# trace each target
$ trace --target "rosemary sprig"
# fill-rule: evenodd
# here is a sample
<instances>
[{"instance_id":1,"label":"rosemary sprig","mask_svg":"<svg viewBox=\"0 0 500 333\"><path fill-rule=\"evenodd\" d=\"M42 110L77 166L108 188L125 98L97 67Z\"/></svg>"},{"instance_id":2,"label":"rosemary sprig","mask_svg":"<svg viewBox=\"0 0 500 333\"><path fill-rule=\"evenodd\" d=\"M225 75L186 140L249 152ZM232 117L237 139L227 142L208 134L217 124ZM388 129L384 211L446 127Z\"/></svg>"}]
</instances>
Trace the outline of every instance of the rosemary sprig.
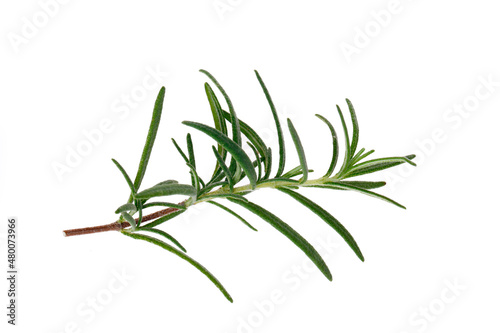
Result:
<instances>
[{"instance_id":1,"label":"rosemary sprig","mask_svg":"<svg viewBox=\"0 0 500 333\"><path fill-rule=\"evenodd\" d=\"M272 178L272 151L253 128L239 118L228 95L217 80L207 71L201 70L215 85L225 100L228 111L223 110L216 94L207 82L204 86L215 127L185 120L183 124L205 134L217 143L212 148L215 159L215 166L211 179L205 183L199 176L191 134L186 134L187 155L173 138L174 145L188 167L191 177L191 184L180 184L174 180L163 181L152 187L139 191L149 161L160 122L166 88L161 88L155 104L152 119L134 183L125 170L116 160L112 160L122 174L130 190L129 200L114 211L120 216L116 222L102 226L68 230L63 233L67 236L114 230L118 230L129 237L150 242L186 260L210 279L231 303L232 298L223 286L206 268L185 254L186 249L170 234L155 227L183 213L191 206L205 202L215 205L238 219L251 229L257 231L246 219L216 200L227 200L255 214L289 239L307 255L328 280L333 279L329 269L313 246L289 225L268 210L248 200L245 195L262 188L274 188L296 200L317 215L342 237L360 260L364 262L364 257L354 238L344 226L324 208L298 192L301 187L354 191L381 199L402 208L406 207L372 190L386 185L381 181L345 180L372 173L405 163L415 165L412 161L414 155L366 160L373 150L357 149L359 140L359 127L353 104L346 98L352 125L352 138L349 133L344 115L337 104L337 109L344 133L345 149L343 162L336 173L339 150L339 139L331 122L322 115L316 115L329 129L332 139L332 158L326 173L322 177L311 179L305 152L298 133L291 120L287 119L288 128L301 164L284 173L286 159L284 137L281 124L269 92L259 73L255 71L259 83L269 104L277 129L279 148L276 174ZM158 200L173 195L184 195L187 199L179 203ZM169 207L148 215L143 216L143 210L155 206ZM249 146L254 154L251 158L243 149L243 141ZM248 183L239 185L246 178ZM144 231L156 236L144 235ZM231 138L227 129L231 128Z\"/></svg>"}]
</instances>

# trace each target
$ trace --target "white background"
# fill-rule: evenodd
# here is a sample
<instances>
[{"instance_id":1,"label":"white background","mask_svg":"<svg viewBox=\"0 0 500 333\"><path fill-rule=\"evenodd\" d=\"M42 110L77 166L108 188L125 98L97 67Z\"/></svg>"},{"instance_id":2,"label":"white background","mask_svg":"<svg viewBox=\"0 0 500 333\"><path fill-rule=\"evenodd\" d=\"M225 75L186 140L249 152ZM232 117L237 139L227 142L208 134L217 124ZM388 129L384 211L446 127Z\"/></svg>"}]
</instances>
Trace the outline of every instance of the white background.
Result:
<instances>
[{"instance_id":1,"label":"white background","mask_svg":"<svg viewBox=\"0 0 500 333\"><path fill-rule=\"evenodd\" d=\"M18 327L6 325L6 279L1 284L2 324L10 332L319 332L499 332L498 205L498 155L500 91L499 13L493 1L233 1L52 1L2 2L0 9L1 34L0 91L0 193L2 228L2 267L6 266L5 226L8 216L19 217L19 290ZM201 68L211 71L227 89L241 118L256 127L276 151L277 142L269 109L252 70L258 68L276 103L282 122L291 117L303 141L310 166L321 176L328 164L332 146L327 129L313 114L322 113L340 130L335 104L347 110L344 98L352 99L361 127L360 146L376 150L375 157L417 154L418 168L399 167L370 178L389 181L388 186L378 191L408 206L406 211L361 194L315 190L302 192L326 207L351 231L367 258L362 264L337 234L311 212L278 193L264 190L249 196L292 225L323 253L334 277L330 283L316 270L311 270L304 254L266 223L239 209L259 230L256 234L217 208L201 206L163 226L186 246L190 255L200 261L220 279L236 301L231 305L202 274L185 262L163 250L112 232L71 238L62 238L62 230L113 222L115 209L128 198L127 186L110 159L116 158L131 174L135 173L157 92L162 84L167 90L162 121L144 187L172 178L189 183L189 172L169 141L172 136L184 145L187 129L180 121L212 122L203 87L206 78L197 70ZM89 152L58 178L54 164L65 164L70 150L86 144L85 132L95 133L102 121L111 123L111 128L91 145ZM209 139L198 133L192 133L205 178L213 166ZM142 90L147 93L130 107L124 107L123 97ZM288 170L298 162L288 132ZM149 71L161 71L158 82L149 79ZM89 305L91 298L97 298L99 312ZM115 274L126 274L126 282L115 281ZM144 80L153 85L149 90L141 88ZM305 264L306 273L296 271Z\"/></svg>"}]
</instances>

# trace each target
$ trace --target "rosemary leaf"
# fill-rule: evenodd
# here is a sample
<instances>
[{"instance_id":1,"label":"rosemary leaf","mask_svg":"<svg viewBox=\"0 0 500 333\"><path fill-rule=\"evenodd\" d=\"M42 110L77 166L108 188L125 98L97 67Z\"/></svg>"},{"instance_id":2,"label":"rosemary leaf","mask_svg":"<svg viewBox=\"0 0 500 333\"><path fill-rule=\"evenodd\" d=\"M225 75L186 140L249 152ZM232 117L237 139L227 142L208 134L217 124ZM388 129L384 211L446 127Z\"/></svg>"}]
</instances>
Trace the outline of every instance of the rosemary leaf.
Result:
<instances>
[{"instance_id":1,"label":"rosemary leaf","mask_svg":"<svg viewBox=\"0 0 500 333\"><path fill-rule=\"evenodd\" d=\"M211 200L207 201L207 202L220 208L231 214L237 218L247 226L251 229L255 231L259 231L255 228L243 218L238 214L232 210L225 206L217 202Z\"/></svg>"},{"instance_id":2,"label":"rosemary leaf","mask_svg":"<svg viewBox=\"0 0 500 333\"><path fill-rule=\"evenodd\" d=\"M126 212L122 212L121 215L130 225L131 226L131 230L134 231L136 229L137 225L136 221L135 220L131 215Z\"/></svg>"},{"instance_id":3,"label":"rosemary leaf","mask_svg":"<svg viewBox=\"0 0 500 333\"><path fill-rule=\"evenodd\" d=\"M294 191L289 189L283 188L277 188L282 192L287 194L308 208L322 219L338 233L342 237L355 253L361 261L365 261L363 255L356 242L352 236L344 226L334 217L328 212L324 209L309 199Z\"/></svg>"},{"instance_id":4,"label":"rosemary leaf","mask_svg":"<svg viewBox=\"0 0 500 333\"><path fill-rule=\"evenodd\" d=\"M351 190L365 194L385 201L395 205L401 208L406 209L406 207L387 197L377 193L358 187L344 183L343 184L339 183L329 183L331 184L317 185L311 185L307 187L311 187L319 188L334 189L338 189Z\"/></svg>"},{"instance_id":5,"label":"rosemary leaf","mask_svg":"<svg viewBox=\"0 0 500 333\"><path fill-rule=\"evenodd\" d=\"M184 195L192 197L196 197L197 192L195 187L185 184L163 184L165 185L154 186L148 189L142 191L136 194L136 199L148 199L153 197L175 195Z\"/></svg>"},{"instance_id":6,"label":"rosemary leaf","mask_svg":"<svg viewBox=\"0 0 500 333\"><path fill-rule=\"evenodd\" d=\"M275 122L277 131L279 147L279 159L278 168L277 172L276 177L280 177L284 171L286 155L285 148L284 139L279 119L276 109L267 88L257 70L255 70L255 73L268 102Z\"/></svg>"},{"instance_id":7,"label":"rosemary leaf","mask_svg":"<svg viewBox=\"0 0 500 333\"><path fill-rule=\"evenodd\" d=\"M324 117L318 114L315 115L326 124L331 132L333 149L331 162L329 167L327 171L324 176L326 178L330 177L334 170L338 159L339 149L338 140L336 132L332 124Z\"/></svg>"},{"instance_id":8,"label":"rosemary leaf","mask_svg":"<svg viewBox=\"0 0 500 333\"><path fill-rule=\"evenodd\" d=\"M300 139L297 132L296 131L291 120L287 119L289 130L296 148L299 158L301 166L301 170L303 175L300 182L303 183L307 181L308 177L308 173L309 169L308 169L304 150Z\"/></svg>"},{"instance_id":9,"label":"rosemary leaf","mask_svg":"<svg viewBox=\"0 0 500 333\"><path fill-rule=\"evenodd\" d=\"M134 186L137 191L139 189L146 171L146 170L154 143L160 122L163 105L164 98L165 94L165 87L161 87L154 106L152 118L147 136L146 141L141 158L136 176L134 183ZM132 200L132 195L129 196L129 202L133 201Z\"/></svg>"},{"instance_id":10,"label":"rosemary leaf","mask_svg":"<svg viewBox=\"0 0 500 333\"><path fill-rule=\"evenodd\" d=\"M220 144L231 154L234 159L241 167L245 172L248 177L253 190L256 186L257 176L255 170L250 159L240 146L223 134L215 129L206 125L194 122L188 121L181 122L186 125L194 128L199 130L203 132L211 137Z\"/></svg>"},{"instance_id":11,"label":"rosemary leaf","mask_svg":"<svg viewBox=\"0 0 500 333\"><path fill-rule=\"evenodd\" d=\"M146 241L161 247L166 250L174 254L188 262L209 278L209 279L223 294L226 298L228 300L232 303L233 299L227 291L215 276L206 269L206 268L183 252L178 250L170 245L164 242L153 237L136 233L131 233L124 230L122 232L123 234L132 238L141 240Z\"/></svg>"},{"instance_id":12,"label":"rosemary leaf","mask_svg":"<svg viewBox=\"0 0 500 333\"><path fill-rule=\"evenodd\" d=\"M352 141L350 146L351 154L351 158L355 153L356 151L359 138L359 127L356 114L353 106L350 100L346 99L350 113L353 126L353 136Z\"/></svg>"},{"instance_id":13,"label":"rosemary leaf","mask_svg":"<svg viewBox=\"0 0 500 333\"><path fill-rule=\"evenodd\" d=\"M275 215L260 206L248 201L249 202L228 198L229 201L236 203L247 209L261 218L272 226L288 238L305 253L324 275L328 280L332 281L332 276L325 262L313 246L291 227Z\"/></svg>"},{"instance_id":14,"label":"rosemary leaf","mask_svg":"<svg viewBox=\"0 0 500 333\"><path fill-rule=\"evenodd\" d=\"M166 238L176 245L176 246L184 252L188 252L187 251L174 237L162 230L154 228L148 228L142 227L137 230L138 231L144 231L158 234Z\"/></svg>"},{"instance_id":15,"label":"rosemary leaf","mask_svg":"<svg viewBox=\"0 0 500 333\"><path fill-rule=\"evenodd\" d=\"M151 228L159 225L169 220L174 218L179 215L185 212L186 211L184 208L183 210L179 210L168 214L161 217L151 222L150 222L143 226L143 228Z\"/></svg>"},{"instance_id":16,"label":"rosemary leaf","mask_svg":"<svg viewBox=\"0 0 500 333\"><path fill-rule=\"evenodd\" d=\"M346 172L343 178L348 178L362 175L371 173L393 167L403 163L408 163L414 166L417 165L411 161L416 155L409 155L405 157L398 157L382 158L371 160L358 164L354 166Z\"/></svg>"},{"instance_id":17,"label":"rosemary leaf","mask_svg":"<svg viewBox=\"0 0 500 333\"><path fill-rule=\"evenodd\" d=\"M136 191L136 189L130 178L122 166L114 159L112 159L113 162L117 167L122 174L126 181L131 191L131 196L135 195Z\"/></svg>"},{"instance_id":18,"label":"rosemary leaf","mask_svg":"<svg viewBox=\"0 0 500 333\"><path fill-rule=\"evenodd\" d=\"M137 207L132 203L126 203L117 208L118 209L114 212L117 214L119 214L123 212L137 211Z\"/></svg>"},{"instance_id":19,"label":"rosemary leaf","mask_svg":"<svg viewBox=\"0 0 500 333\"><path fill-rule=\"evenodd\" d=\"M232 192L234 185L233 176L224 161L223 158L215 148L216 147L212 146L213 152L218 162L219 167L222 169L226 177L227 182L230 189Z\"/></svg>"}]
</instances>

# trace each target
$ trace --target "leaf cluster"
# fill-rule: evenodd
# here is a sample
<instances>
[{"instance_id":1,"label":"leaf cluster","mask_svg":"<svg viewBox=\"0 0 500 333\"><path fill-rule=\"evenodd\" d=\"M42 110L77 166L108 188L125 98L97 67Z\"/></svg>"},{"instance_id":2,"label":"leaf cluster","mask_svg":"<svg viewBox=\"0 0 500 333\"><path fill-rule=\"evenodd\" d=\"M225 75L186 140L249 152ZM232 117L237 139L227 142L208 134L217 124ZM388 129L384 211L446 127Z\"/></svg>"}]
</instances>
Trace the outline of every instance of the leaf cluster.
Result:
<instances>
[{"instance_id":1,"label":"leaf cluster","mask_svg":"<svg viewBox=\"0 0 500 333\"><path fill-rule=\"evenodd\" d=\"M287 128L300 163L285 172L286 152L283 128L270 94L259 73L254 71L273 117L278 137L277 168L273 173L273 154L271 149L250 125L239 119L229 96L217 80L208 71L202 70L223 98L226 109L223 108L219 99L209 83L205 83L204 88L213 119L213 126L190 121L182 122L187 126L203 133L213 140L214 167L209 180L203 180L197 167L193 141L189 132L186 137L186 150L182 149L176 140L171 140L190 172L191 184L180 184L174 180L168 179L146 189L139 190L151 155L160 122L165 94L165 87L161 88L155 103L153 114L137 173L133 182L122 166L113 159L126 181L130 190L129 200L116 210L120 223L128 222L131 227L123 229L122 233L129 237L153 243L187 261L209 278L231 303L233 299L219 281L206 268L186 254L186 250L173 236L155 227L187 211L189 206L205 202L209 203L234 216L250 229L257 231L244 217L220 202L223 199L256 215L269 224L295 244L312 261L328 280L333 279L330 270L316 249L303 237L288 224L263 207L248 200L246 195L260 188L273 188L295 200L309 209L341 236L360 260L364 261L364 257L354 238L344 226L324 208L297 191L301 187L354 191L381 199L402 208L401 204L372 190L384 186L386 182L351 180L356 177L373 173L405 163L415 165L412 161L414 155L368 159L375 150L358 149L359 127L355 111L351 102L346 99L352 126L350 132L342 110L337 104L337 111L341 121L345 144L343 160L338 166L340 152L339 138L334 127L328 119L320 114L315 115L328 127L332 140L331 160L325 175L312 180L305 152L299 135L291 120L287 119ZM169 213L143 224L143 210L150 207L169 207ZM185 196L186 200L180 203L158 200L175 195ZM245 151L245 147L249 147L250 155Z\"/></svg>"}]
</instances>

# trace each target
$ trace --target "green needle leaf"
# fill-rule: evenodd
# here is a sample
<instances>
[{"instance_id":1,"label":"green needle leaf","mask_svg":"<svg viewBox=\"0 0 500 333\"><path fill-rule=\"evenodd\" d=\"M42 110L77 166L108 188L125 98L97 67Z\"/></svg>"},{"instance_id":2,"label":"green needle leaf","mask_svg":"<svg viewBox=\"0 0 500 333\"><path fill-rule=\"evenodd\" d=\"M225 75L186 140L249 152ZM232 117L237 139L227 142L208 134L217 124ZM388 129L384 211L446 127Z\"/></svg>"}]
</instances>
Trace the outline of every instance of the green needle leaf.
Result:
<instances>
[{"instance_id":1,"label":"green needle leaf","mask_svg":"<svg viewBox=\"0 0 500 333\"><path fill-rule=\"evenodd\" d=\"M347 171L343 178L348 178L362 175L371 173L393 167L403 163L408 163L413 166L417 165L410 160L416 157L414 155L409 155L405 157L394 157L374 159L357 164Z\"/></svg>"},{"instance_id":2,"label":"green needle leaf","mask_svg":"<svg viewBox=\"0 0 500 333\"><path fill-rule=\"evenodd\" d=\"M135 230L137 228L137 224L135 220L131 215L126 212L122 212L121 215L130 225L131 226L131 230Z\"/></svg>"},{"instance_id":3,"label":"green needle leaf","mask_svg":"<svg viewBox=\"0 0 500 333\"><path fill-rule=\"evenodd\" d=\"M189 163L187 163L191 170L191 175L192 185L197 187L198 189L199 187L199 179L196 173L196 164L194 152L193 145L190 133L188 133L186 137L187 147L188 147Z\"/></svg>"},{"instance_id":4,"label":"green needle leaf","mask_svg":"<svg viewBox=\"0 0 500 333\"><path fill-rule=\"evenodd\" d=\"M217 87L222 94L228 106L229 111L231 115L231 122L233 137L233 141L241 147L241 134L240 130L239 121L236 114L232 103L229 97L223 88L215 78L215 77L205 70L201 69L200 72L201 72L208 76Z\"/></svg>"},{"instance_id":5,"label":"green needle leaf","mask_svg":"<svg viewBox=\"0 0 500 333\"><path fill-rule=\"evenodd\" d=\"M113 162L117 167L124 177L131 191L131 196L132 196L136 193L136 189L130 178L122 166L114 159L112 159Z\"/></svg>"},{"instance_id":6,"label":"green needle leaf","mask_svg":"<svg viewBox=\"0 0 500 333\"><path fill-rule=\"evenodd\" d=\"M301 174L302 174L302 167L300 166L298 166L290 170L284 174L279 178L292 178ZM310 173L314 172L314 170L310 169L307 171ZM276 177L275 179L277 179Z\"/></svg>"},{"instance_id":7,"label":"green needle leaf","mask_svg":"<svg viewBox=\"0 0 500 333\"><path fill-rule=\"evenodd\" d=\"M184 209L176 211L163 216L143 226L143 228L151 228L159 225L169 220L174 218L179 215L185 212L186 210L187 209Z\"/></svg>"},{"instance_id":8,"label":"green needle leaf","mask_svg":"<svg viewBox=\"0 0 500 333\"><path fill-rule=\"evenodd\" d=\"M257 70L255 70L255 73L268 102L270 106L271 110L276 126L278 138L279 148L279 162L276 177L280 177L284 171L286 155L284 139L279 119L277 113L276 109L267 88Z\"/></svg>"},{"instance_id":9,"label":"green needle leaf","mask_svg":"<svg viewBox=\"0 0 500 333\"><path fill-rule=\"evenodd\" d=\"M322 219L336 231L342 237L355 253L361 261L364 261L364 258L356 242L352 236L344 226L335 218L331 214L315 203L309 199L294 191L286 188L278 188L280 191L289 195L308 208Z\"/></svg>"},{"instance_id":10,"label":"green needle leaf","mask_svg":"<svg viewBox=\"0 0 500 333\"><path fill-rule=\"evenodd\" d=\"M196 190L198 194L200 190L203 183L196 170L190 163L187 163L187 165L190 169L190 171L192 179L192 184L196 189Z\"/></svg>"},{"instance_id":11,"label":"green needle leaf","mask_svg":"<svg viewBox=\"0 0 500 333\"><path fill-rule=\"evenodd\" d=\"M333 148L332 159L329 167L325 175L323 176L326 178L330 177L334 170L338 159L339 147L337 135L335 130L333 126L327 119L322 116L318 114L316 114L317 117L325 123L328 127L331 133L332 139Z\"/></svg>"},{"instance_id":12,"label":"green needle leaf","mask_svg":"<svg viewBox=\"0 0 500 333\"><path fill-rule=\"evenodd\" d=\"M262 139L255 130L254 130L247 124L241 120L239 120L240 126L241 131L245 136L255 147L261 156L265 157L264 166L267 174L268 169L270 175L270 167L272 162L271 159L270 154L268 154L268 149L266 145ZM223 111L223 115L226 119L230 119L230 115L227 111ZM266 178L270 177L268 175Z\"/></svg>"},{"instance_id":13,"label":"green needle leaf","mask_svg":"<svg viewBox=\"0 0 500 333\"><path fill-rule=\"evenodd\" d=\"M123 212L136 211L138 211L137 210L136 206L132 203L126 203L117 208L118 209L114 212L117 214L119 214Z\"/></svg>"},{"instance_id":14,"label":"green needle leaf","mask_svg":"<svg viewBox=\"0 0 500 333\"><path fill-rule=\"evenodd\" d=\"M136 199L148 199L153 197L175 195L184 195L196 198L197 193L196 188L190 185L182 184L163 184L165 185L154 186L148 189L142 191L136 194Z\"/></svg>"},{"instance_id":15,"label":"green needle leaf","mask_svg":"<svg viewBox=\"0 0 500 333\"><path fill-rule=\"evenodd\" d=\"M227 136L227 128L225 119L223 113L223 111L217 98L215 94L209 84L205 82L205 90L210 106L212 114L214 121L215 128ZM226 156L226 152L222 146L218 145L218 151L224 161ZM213 178L215 176L218 169L217 164L212 177ZM230 120L230 115L228 112L228 120Z\"/></svg>"},{"instance_id":16,"label":"green needle leaf","mask_svg":"<svg viewBox=\"0 0 500 333\"><path fill-rule=\"evenodd\" d=\"M271 171L272 167L272 151L270 147L266 150L266 156L265 173L263 179L268 179L270 176Z\"/></svg>"},{"instance_id":17,"label":"green needle leaf","mask_svg":"<svg viewBox=\"0 0 500 333\"><path fill-rule=\"evenodd\" d=\"M230 115L230 121L232 129L232 139L237 145L241 147L242 142L241 137L241 133L239 121L235 111L232 103L229 97L223 88L215 78L208 71L204 70L199 71L203 73L208 76L217 87L222 94L227 103ZM231 173L235 175L235 179L239 179L239 175L241 171L239 165L233 155L230 164L229 169Z\"/></svg>"},{"instance_id":18,"label":"green needle leaf","mask_svg":"<svg viewBox=\"0 0 500 333\"><path fill-rule=\"evenodd\" d=\"M192 168L196 168L195 156L194 152L193 145L190 133L188 133L186 138L188 150L189 158L189 163L194 167Z\"/></svg>"},{"instance_id":19,"label":"green needle leaf","mask_svg":"<svg viewBox=\"0 0 500 333\"><path fill-rule=\"evenodd\" d=\"M175 147L186 163L189 163L189 160L185 153L184 153L180 147L177 143L175 139L171 138L173 139L171 139Z\"/></svg>"},{"instance_id":20,"label":"green needle leaf","mask_svg":"<svg viewBox=\"0 0 500 333\"><path fill-rule=\"evenodd\" d=\"M192 127L201 131L211 137L227 150L231 154L234 159L241 167L245 172L250 182L252 189L255 189L256 186L257 176L251 160L250 159L240 146L223 134L215 129L206 125L194 122L188 121L183 121L182 123L188 126Z\"/></svg>"},{"instance_id":21,"label":"green needle leaf","mask_svg":"<svg viewBox=\"0 0 500 333\"><path fill-rule=\"evenodd\" d=\"M247 143L254 153L254 154L256 157L256 161L258 168L258 178L256 179L260 180L262 175L262 171L261 160L260 156L256 148L251 142L247 142Z\"/></svg>"},{"instance_id":22,"label":"green needle leaf","mask_svg":"<svg viewBox=\"0 0 500 333\"><path fill-rule=\"evenodd\" d=\"M353 166L358 160L361 155L362 155L365 150L365 148L360 149L355 155L351 157L349 163L349 167Z\"/></svg>"},{"instance_id":23,"label":"green needle leaf","mask_svg":"<svg viewBox=\"0 0 500 333\"><path fill-rule=\"evenodd\" d=\"M353 186L364 189L374 189L382 187L386 185L386 182L382 181L349 181L339 180L335 180L330 182L330 181L325 182L325 184L344 184Z\"/></svg>"},{"instance_id":24,"label":"green needle leaf","mask_svg":"<svg viewBox=\"0 0 500 333\"><path fill-rule=\"evenodd\" d=\"M167 181L163 181L155 185L156 186L167 184L176 184L179 182L175 180L165 180Z\"/></svg>"},{"instance_id":25,"label":"green needle leaf","mask_svg":"<svg viewBox=\"0 0 500 333\"><path fill-rule=\"evenodd\" d=\"M328 280L332 281L332 276L326 264L322 258L312 245L293 229L279 218L265 209L251 202L247 202L230 198L227 199L234 203L236 203L247 209L260 217L288 238L305 253L324 275Z\"/></svg>"},{"instance_id":26,"label":"green needle leaf","mask_svg":"<svg viewBox=\"0 0 500 333\"><path fill-rule=\"evenodd\" d=\"M358 187L351 185L350 185L343 183L342 184L338 183L329 183L331 184L319 185L307 185L307 187L310 187L335 189L352 190L358 192L377 198L381 199L385 201L393 204L401 208L406 209L406 207L389 198L377 193Z\"/></svg>"},{"instance_id":27,"label":"green needle leaf","mask_svg":"<svg viewBox=\"0 0 500 333\"><path fill-rule=\"evenodd\" d=\"M371 150L363 154L363 153L365 149L363 148L354 156L352 158L349 165L351 166L351 167L365 158L375 152L373 151L375 150Z\"/></svg>"},{"instance_id":28,"label":"green needle leaf","mask_svg":"<svg viewBox=\"0 0 500 333\"><path fill-rule=\"evenodd\" d=\"M255 228L243 218L238 214L232 210L221 204L217 202L211 200L207 201L207 202L216 206L222 209L231 214L237 218L247 226L251 229L255 231L259 231Z\"/></svg>"},{"instance_id":29,"label":"green needle leaf","mask_svg":"<svg viewBox=\"0 0 500 333\"><path fill-rule=\"evenodd\" d=\"M151 153L154 143L160 122L163 105L164 98L165 94L165 87L162 87L160 90L155 103L153 114L148 133L145 145L143 151L134 183L134 187L138 190L139 189L143 179ZM133 201L132 200L132 194L129 198L129 202Z\"/></svg>"},{"instance_id":30,"label":"green needle leaf","mask_svg":"<svg viewBox=\"0 0 500 333\"><path fill-rule=\"evenodd\" d=\"M353 106L350 100L346 99L351 116L353 127L353 136L351 146L350 148L351 152L351 157L355 154L359 138L359 127L356 114Z\"/></svg>"},{"instance_id":31,"label":"green needle leaf","mask_svg":"<svg viewBox=\"0 0 500 333\"><path fill-rule=\"evenodd\" d=\"M291 120L287 118L288 127L294 143L298 154L301 166L301 168L303 176L301 180L301 184L307 181L308 177L308 169L305 154L299 137L295 129Z\"/></svg>"},{"instance_id":32,"label":"green needle leaf","mask_svg":"<svg viewBox=\"0 0 500 333\"><path fill-rule=\"evenodd\" d=\"M206 269L206 268L183 252L178 250L172 246L162 241L150 236L135 233L131 233L124 230L122 232L123 234L132 238L141 240L149 242L161 247L166 250L180 257L188 262L209 278L209 279L223 294L232 304L233 300L227 291L215 276Z\"/></svg>"},{"instance_id":33,"label":"green needle leaf","mask_svg":"<svg viewBox=\"0 0 500 333\"><path fill-rule=\"evenodd\" d=\"M218 164L223 171L226 177L226 179L228 183L228 185L231 191L233 191L234 183L233 177L223 159L223 157L222 157L214 146L212 146L213 151L216 158L218 162Z\"/></svg>"},{"instance_id":34,"label":"green needle leaf","mask_svg":"<svg viewBox=\"0 0 500 333\"><path fill-rule=\"evenodd\" d=\"M291 178L296 176L300 174L302 174L302 168L300 165L290 170L282 175L282 178Z\"/></svg>"},{"instance_id":35,"label":"green needle leaf","mask_svg":"<svg viewBox=\"0 0 500 333\"><path fill-rule=\"evenodd\" d=\"M370 155L376 151L372 149L373 150L371 150L360 156L356 162L356 164L359 160L360 161Z\"/></svg>"},{"instance_id":36,"label":"green needle leaf","mask_svg":"<svg viewBox=\"0 0 500 333\"><path fill-rule=\"evenodd\" d=\"M166 238L176 245L176 246L184 252L188 252L186 250L174 237L162 230L153 228L146 228L142 227L137 230L139 231L143 231L155 233L160 235Z\"/></svg>"},{"instance_id":37,"label":"green needle leaf","mask_svg":"<svg viewBox=\"0 0 500 333\"><path fill-rule=\"evenodd\" d=\"M342 125L345 136L346 150L343 163L338 173L340 176L347 166L351 155L350 141L346 123L340 107L337 104L337 108Z\"/></svg>"},{"instance_id":38,"label":"green needle leaf","mask_svg":"<svg viewBox=\"0 0 500 333\"><path fill-rule=\"evenodd\" d=\"M143 214L142 209L143 211L143 206L142 201L138 200L134 200L134 201L138 207L138 211L137 226L138 227L140 226L142 222ZM132 215L132 212L131 213Z\"/></svg>"},{"instance_id":39,"label":"green needle leaf","mask_svg":"<svg viewBox=\"0 0 500 333\"><path fill-rule=\"evenodd\" d=\"M165 202L149 202L151 203L144 204L142 208L145 209L151 207L158 206L162 206L176 208L181 210L185 210L186 208L185 206L177 204Z\"/></svg>"},{"instance_id":40,"label":"green needle leaf","mask_svg":"<svg viewBox=\"0 0 500 333\"><path fill-rule=\"evenodd\" d=\"M223 111L221 107L217 97L212 89L208 83L205 83L205 90L211 109L215 127L218 130L227 135L227 129L226 122L223 115Z\"/></svg>"}]
</instances>

